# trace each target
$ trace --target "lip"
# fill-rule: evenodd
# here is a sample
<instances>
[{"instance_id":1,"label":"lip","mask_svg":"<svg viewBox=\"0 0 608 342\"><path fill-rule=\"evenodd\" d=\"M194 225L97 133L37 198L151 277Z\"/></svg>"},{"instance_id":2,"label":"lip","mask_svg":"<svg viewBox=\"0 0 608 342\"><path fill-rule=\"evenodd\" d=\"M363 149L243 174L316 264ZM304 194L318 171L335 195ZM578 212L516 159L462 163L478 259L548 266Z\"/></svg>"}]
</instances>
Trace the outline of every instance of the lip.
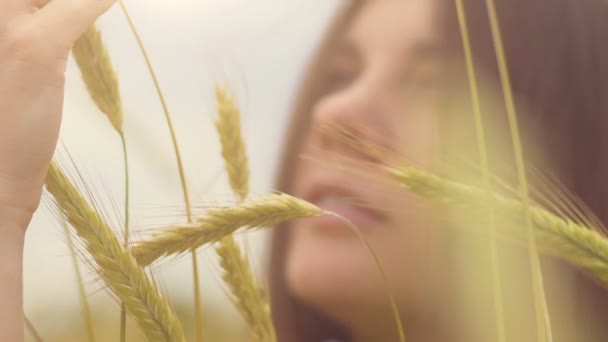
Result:
<instances>
[{"instance_id":1,"label":"lip","mask_svg":"<svg viewBox=\"0 0 608 342\"><path fill-rule=\"evenodd\" d=\"M361 187L361 183L347 182L343 179L319 179L309 182L303 194L303 198L309 202L323 209L334 213L345 218L359 228L364 229L380 226L388 220L388 217L382 212L373 208L371 204L374 202L365 190ZM335 216L327 215L310 219L310 224L323 229L341 229L348 228L347 223ZM328 196L344 197L354 201L347 205L335 203L331 204L322 200Z\"/></svg>"}]
</instances>

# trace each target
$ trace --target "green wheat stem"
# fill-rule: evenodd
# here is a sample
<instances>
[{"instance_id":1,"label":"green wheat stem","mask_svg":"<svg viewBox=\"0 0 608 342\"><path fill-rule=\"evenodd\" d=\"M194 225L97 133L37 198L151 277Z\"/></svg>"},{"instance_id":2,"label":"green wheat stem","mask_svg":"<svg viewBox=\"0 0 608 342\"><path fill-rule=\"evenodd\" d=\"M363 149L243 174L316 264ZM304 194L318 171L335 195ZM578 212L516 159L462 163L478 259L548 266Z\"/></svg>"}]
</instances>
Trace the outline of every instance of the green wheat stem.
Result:
<instances>
[{"instance_id":1,"label":"green wheat stem","mask_svg":"<svg viewBox=\"0 0 608 342\"><path fill-rule=\"evenodd\" d=\"M475 128L481 164L483 183L486 196L490 196L491 189L488 156L479 96L477 80L472 51L469 33L467 26L466 14L462 0L456 0L456 4L463 43L467 69L469 85L475 121ZM488 201L488 207L487 205L490 233L490 245L492 276L492 282L494 293L494 300L496 315L496 322L498 338L498 342L506 342L506 337L504 319L504 307L502 297L501 276L499 259L497 249L497 244L495 218L494 209L492 205L492 201Z\"/></svg>"},{"instance_id":2,"label":"green wheat stem","mask_svg":"<svg viewBox=\"0 0 608 342\"><path fill-rule=\"evenodd\" d=\"M34 339L37 342L43 342L43 340L41 336L38 332L33 324L27 317L28 316L24 316L24 319L26 328L30 334Z\"/></svg>"},{"instance_id":3,"label":"green wheat stem","mask_svg":"<svg viewBox=\"0 0 608 342\"><path fill-rule=\"evenodd\" d=\"M191 202L181 154L177 140L177 136L166 100L146 49L131 17L128 12L123 0L120 0L119 3L127 19L129 25L137 41L139 47L143 56L161 104L172 141L178 169L188 222L192 222ZM197 253L194 249L191 251L193 270L195 317L196 323L196 342L203 342L203 325L202 302L200 288L200 280Z\"/></svg>"},{"instance_id":4,"label":"green wheat stem","mask_svg":"<svg viewBox=\"0 0 608 342\"><path fill-rule=\"evenodd\" d=\"M512 89L500 27L494 0L486 0L487 10L490 23L501 83L515 155L517 172L520 185L520 195L526 208L530 206L530 201L521 140ZM530 262L534 292L534 299L535 303L538 341L553 341L552 332L545 291L536 238L532 227L532 223L529 211L526 211L526 223L529 253Z\"/></svg>"},{"instance_id":5,"label":"green wheat stem","mask_svg":"<svg viewBox=\"0 0 608 342\"><path fill-rule=\"evenodd\" d=\"M130 225L130 185L129 168L127 146L124 132L120 134L123 153L124 164L125 178L125 198L124 235L124 243L126 249L129 245ZM126 342L127 320L126 308L124 304L121 304L120 327L120 342Z\"/></svg>"},{"instance_id":6,"label":"green wheat stem","mask_svg":"<svg viewBox=\"0 0 608 342\"><path fill-rule=\"evenodd\" d=\"M76 252L71 234L69 230L67 219L63 217L62 222L62 226L64 230L67 240L68 247L70 251L73 266L78 285L78 289L80 300L82 307L82 313L84 316L86 331L89 342L95 342L94 324L89 303L87 298L83 280L80 268L77 259Z\"/></svg>"}]
</instances>

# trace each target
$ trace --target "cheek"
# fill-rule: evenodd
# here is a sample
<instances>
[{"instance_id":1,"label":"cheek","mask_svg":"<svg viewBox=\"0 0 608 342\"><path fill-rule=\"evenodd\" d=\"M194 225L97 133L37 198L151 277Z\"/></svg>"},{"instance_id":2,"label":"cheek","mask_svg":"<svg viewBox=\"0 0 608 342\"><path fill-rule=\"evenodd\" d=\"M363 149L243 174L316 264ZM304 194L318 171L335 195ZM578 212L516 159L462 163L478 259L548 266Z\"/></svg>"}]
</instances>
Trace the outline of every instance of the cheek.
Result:
<instances>
[{"instance_id":1,"label":"cheek","mask_svg":"<svg viewBox=\"0 0 608 342\"><path fill-rule=\"evenodd\" d=\"M437 146L439 146L439 116L440 108L439 97L437 91L431 90L425 90L416 93L405 95L396 99L392 106L395 110L391 111L392 115L386 117L390 131L392 140L390 143L391 149L397 153L398 163L409 163L409 166L417 166L428 167L432 165L437 154Z\"/></svg>"},{"instance_id":2,"label":"cheek","mask_svg":"<svg viewBox=\"0 0 608 342\"><path fill-rule=\"evenodd\" d=\"M394 193L387 207L392 213L393 222L390 232L376 237L370 237L370 243L377 252L382 262L386 272L395 286L405 291L414 291L418 287L423 286L428 273L433 250L432 246L435 240L435 226L431 219L432 215L428 204L416 196L406 193L404 189L399 193Z\"/></svg>"},{"instance_id":3,"label":"cheek","mask_svg":"<svg viewBox=\"0 0 608 342\"><path fill-rule=\"evenodd\" d=\"M438 129L439 125L437 112L434 107L426 106L426 107L403 119L398 123L399 131L395 143L395 147L405 159L398 161L402 163L411 163L406 166L416 166L426 168L432 167L438 157L439 135Z\"/></svg>"}]
</instances>

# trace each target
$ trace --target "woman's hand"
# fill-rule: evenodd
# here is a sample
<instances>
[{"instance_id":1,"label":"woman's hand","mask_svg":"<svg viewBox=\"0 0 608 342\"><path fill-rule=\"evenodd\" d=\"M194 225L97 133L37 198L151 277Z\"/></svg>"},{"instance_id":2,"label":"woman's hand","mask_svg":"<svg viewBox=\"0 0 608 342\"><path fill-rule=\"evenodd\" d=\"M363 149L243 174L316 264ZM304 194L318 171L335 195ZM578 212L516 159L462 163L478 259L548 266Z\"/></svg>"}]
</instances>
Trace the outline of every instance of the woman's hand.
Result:
<instances>
[{"instance_id":1,"label":"woman's hand","mask_svg":"<svg viewBox=\"0 0 608 342\"><path fill-rule=\"evenodd\" d=\"M57 143L63 105L64 77L66 63L72 43L116 0L52 0L42 8L43 0L0 0L0 307L0 341L23 342L22 259L24 233L33 213L38 206L48 167Z\"/></svg>"},{"instance_id":2,"label":"woman's hand","mask_svg":"<svg viewBox=\"0 0 608 342\"><path fill-rule=\"evenodd\" d=\"M69 52L75 40L103 13L113 4L116 0L52 0L43 5L49 0L0 0L0 209L10 209L30 217L38 206L48 167L57 143L64 97L64 73Z\"/></svg>"}]
</instances>

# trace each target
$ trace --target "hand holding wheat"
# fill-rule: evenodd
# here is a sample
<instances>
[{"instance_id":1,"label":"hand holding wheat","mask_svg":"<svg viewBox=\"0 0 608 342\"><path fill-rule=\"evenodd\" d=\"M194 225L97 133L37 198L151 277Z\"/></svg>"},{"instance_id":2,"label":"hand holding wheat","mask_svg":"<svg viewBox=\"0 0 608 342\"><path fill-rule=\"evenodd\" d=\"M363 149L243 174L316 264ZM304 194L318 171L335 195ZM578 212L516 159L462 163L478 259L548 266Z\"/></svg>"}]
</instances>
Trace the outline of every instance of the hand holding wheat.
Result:
<instances>
[{"instance_id":1,"label":"hand holding wheat","mask_svg":"<svg viewBox=\"0 0 608 342\"><path fill-rule=\"evenodd\" d=\"M47 0L1 0L0 5L0 207L9 208L31 215L38 205L48 166L57 142L63 103L64 79L65 66L72 44L95 20L113 4L115 0L53 0L44 5Z\"/></svg>"},{"instance_id":2,"label":"hand holding wheat","mask_svg":"<svg viewBox=\"0 0 608 342\"><path fill-rule=\"evenodd\" d=\"M22 264L22 254L25 230L34 211L38 205L50 162L57 142L63 105L64 77L66 63L72 44L93 22L113 4L115 0L53 0L44 5L47 0L0 0L0 236L0 272L2 280L0 286L0 341L23 341Z\"/></svg>"}]
</instances>

